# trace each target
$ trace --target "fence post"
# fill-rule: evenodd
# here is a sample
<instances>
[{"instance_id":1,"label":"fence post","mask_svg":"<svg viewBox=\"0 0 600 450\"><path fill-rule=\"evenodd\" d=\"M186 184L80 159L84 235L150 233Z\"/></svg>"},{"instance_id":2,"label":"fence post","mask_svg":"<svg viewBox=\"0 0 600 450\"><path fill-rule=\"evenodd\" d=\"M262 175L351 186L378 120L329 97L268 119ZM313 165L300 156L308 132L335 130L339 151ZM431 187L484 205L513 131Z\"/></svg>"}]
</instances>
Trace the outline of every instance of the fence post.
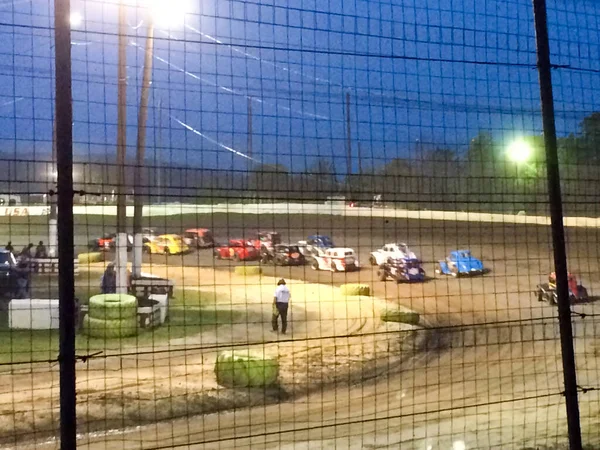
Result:
<instances>
[{"instance_id":1,"label":"fence post","mask_svg":"<svg viewBox=\"0 0 600 450\"><path fill-rule=\"evenodd\" d=\"M58 187L58 215L57 219L58 233L59 279L59 353L60 375L60 433L62 450L72 449L76 448L75 325L74 277L73 196L72 113L71 46L70 13L70 0L55 0L55 75L56 105L55 110Z\"/></svg>"},{"instance_id":2,"label":"fence post","mask_svg":"<svg viewBox=\"0 0 600 450\"><path fill-rule=\"evenodd\" d=\"M559 169L558 159L552 84L550 54L547 20L546 0L533 0L537 53L537 67L538 71L544 136L551 222L558 301L558 310L560 333L567 419L570 448L574 450L580 450L582 445L578 399L573 334L568 284L568 278Z\"/></svg>"}]
</instances>

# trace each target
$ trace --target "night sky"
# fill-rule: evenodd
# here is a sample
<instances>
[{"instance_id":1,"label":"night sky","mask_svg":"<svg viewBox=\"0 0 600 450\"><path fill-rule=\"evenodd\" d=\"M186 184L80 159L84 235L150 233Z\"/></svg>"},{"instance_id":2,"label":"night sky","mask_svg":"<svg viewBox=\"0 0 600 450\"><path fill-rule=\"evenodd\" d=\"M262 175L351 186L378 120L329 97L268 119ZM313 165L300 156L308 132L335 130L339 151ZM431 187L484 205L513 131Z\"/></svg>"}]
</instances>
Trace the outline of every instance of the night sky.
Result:
<instances>
[{"instance_id":1,"label":"night sky","mask_svg":"<svg viewBox=\"0 0 600 450\"><path fill-rule=\"evenodd\" d=\"M531 1L459 0L325 1L307 0L235 1L193 0L185 4L186 13L178 22L167 26L159 20L156 25L153 79L148 122L148 158L170 164L222 169L246 167L247 141L247 108L250 101L253 112L253 158L258 162L282 164L297 172L310 166L320 155L345 168L346 141L345 96L350 93L354 171L360 143L363 166L377 166L394 157L417 157L425 150L443 146L462 153L479 130L488 130L502 143L520 135L541 133L533 19ZM52 137L53 65L52 4L39 0L0 1L0 151L42 159L49 158ZM71 9L84 19L72 34L75 151L78 159L105 157L110 162L116 157L117 1L74 1ZM548 5L553 63L571 67L554 70L558 134L577 132L582 117L600 108L600 5L593 1L549 1ZM134 156L147 10L142 3L128 7L128 156ZM166 2L174 12L178 3Z\"/></svg>"}]
</instances>

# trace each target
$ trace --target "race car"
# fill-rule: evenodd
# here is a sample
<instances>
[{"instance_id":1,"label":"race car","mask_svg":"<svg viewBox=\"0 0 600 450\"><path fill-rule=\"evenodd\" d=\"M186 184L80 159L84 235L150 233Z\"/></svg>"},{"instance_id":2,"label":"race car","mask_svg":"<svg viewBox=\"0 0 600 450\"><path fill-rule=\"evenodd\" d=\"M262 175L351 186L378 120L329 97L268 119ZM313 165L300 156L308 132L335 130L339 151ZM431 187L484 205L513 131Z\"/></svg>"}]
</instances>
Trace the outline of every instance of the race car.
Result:
<instances>
[{"instance_id":1,"label":"race car","mask_svg":"<svg viewBox=\"0 0 600 450\"><path fill-rule=\"evenodd\" d=\"M264 249L261 253L261 261L263 264L267 264L271 263L275 265L303 265L307 261L300 251L299 247L297 245L285 244L278 244L272 249Z\"/></svg>"},{"instance_id":2,"label":"race car","mask_svg":"<svg viewBox=\"0 0 600 450\"><path fill-rule=\"evenodd\" d=\"M209 229L203 228L199 228L195 229L187 229L183 235L184 241L188 246L198 248L210 248L215 246L214 238L212 233Z\"/></svg>"},{"instance_id":3,"label":"race car","mask_svg":"<svg viewBox=\"0 0 600 450\"><path fill-rule=\"evenodd\" d=\"M115 248L116 244L116 233L108 233L110 234L105 234L101 237L94 239L89 242L88 247L90 250L103 251L107 251ZM127 249L128 251L132 250L133 246L133 237L131 234L127 234Z\"/></svg>"},{"instance_id":4,"label":"race car","mask_svg":"<svg viewBox=\"0 0 600 450\"><path fill-rule=\"evenodd\" d=\"M142 228L142 240L144 244L153 240L157 237L157 234L154 229L150 228Z\"/></svg>"},{"instance_id":5,"label":"race car","mask_svg":"<svg viewBox=\"0 0 600 450\"><path fill-rule=\"evenodd\" d=\"M145 251L152 254L180 254L188 252L189 248L188 246L179 235L171 234L167 234L165 235L160 235L151 241L144 243L144 249Z\"/></svg>"},{"instance_id":6,"label":"race car","mask_svg":"<svg viewBox=\"0 0 600 450\"><path fill-rule=\"evenodd\" d=\"M245 261L258 260L260 257L260 251L254 247L254 246L251 242L241 239L232 239L225 245L216 247L213 254L216 259L231 259L235 261Z\"/></svg>"},{"instance_id":7,"label":"race car","mask_svg":"<svg viewBox=\"0 0 600 450\"><path fill-rule=\"evenodd\" d=\"M390 259L417 259L416 255L409 249L406 243L387 243L382 248L370 253L369 261L372 266L379 266Z\"/></svg>"},{"instance_id":8,"label":"race car","mask_svg":"<svg viewBox=\"0 0 600 450\"><path fill-rule=\"evenodd\" d=\"M330 237L325 235L311 235L304 241L299 241L298 245L302 253L306 256L312 256L313 253L318 253L319 250L325 250L329 248L333 248L334 244Z\"/></svg>"},{"instance_id":9,"label":"race car","mask_svg":"<svg viewBox=\"0 0 600 450\"><path fill-rule=\"evenodd\" d=\"M484 273L484 267L482 261L472 256L471 252L468 250L458 250L454 251L451 251L449 255L445 260L439 261L439 266L435 273L449 275L456 277L463 275L476 275Z\"/></svg>"},{"instance_id":10,"label":"race car","mask_svg":"<svg viewBox=\"0 0 600 450\"><path fill-rule=\"evenodd\" d=\"M539 301L546 302L552 305L556 305L558 300L556 288L556 276L553 271L548 278L548 283L543 283L538 285L536 291L536 296ZM575 276L569 273L568 276L569 296L571 303L575 303L578 301L585 301L589 299L588 292L586 288L583 285L579 284Z\"/></svg>"},{"instance_id":11,"label":"race car","mask_svg":"<svg viewBox=\"0 0 600 450\"><path fill-rule=\"evenodd\" d=\"M353 249L349 248L339 248L336 247L323 250L316 250L311 259L311 268L314 270L329 270L333 272L351 271L358 270L360 267L358 259Z\"/></svg>"},{"instance_id":12,"label":"race car","mask_svg":"<svg viewBox=\"0 0 600 450\"><path fill-rule=\"evenodd\" d=\"M394 259L390 258L378 267L378 279L385 282L388 278L394 279L397 283L406 282L421 282L425 280L425 272L421 265L421 261L417 259L408 259L404 258Z\"/></svg>"},{"instance_id":13,"label":"race car","mask_svg":"<svg viewBox=\"0 0 600 450\"><path fill-rule=\"evenodd\" d=\"M266 249L273 249L275 245L276 245L281 243L281 237L279 233L275 231L268 231L266 232L257 232L255 237L249 241L257 250Z\"/></svg>"}]
</instances>

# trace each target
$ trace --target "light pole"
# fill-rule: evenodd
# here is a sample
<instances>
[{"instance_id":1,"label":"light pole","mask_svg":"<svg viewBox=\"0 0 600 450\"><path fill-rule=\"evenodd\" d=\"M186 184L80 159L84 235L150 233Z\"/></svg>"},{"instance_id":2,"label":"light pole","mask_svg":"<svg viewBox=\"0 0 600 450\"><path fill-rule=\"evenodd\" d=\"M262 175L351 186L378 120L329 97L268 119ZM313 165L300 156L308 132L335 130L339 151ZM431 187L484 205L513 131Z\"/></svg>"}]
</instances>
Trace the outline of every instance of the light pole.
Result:
<instances>
[{"instance_id":1,"label":"light pole","mask_svg":"<svg viewBox=\"0 0 600 450\"><path fill-rule=\"evenodd\" d=\"M146 129L148 110L149 95L151 84L154 44L154 29L155 21L160 21L167 24L184 15L182 6L177 1L168 3L155 1L151 5L147 20L147 34L145 46L144 63L140 102L138 113L136 159L134 182L134 220L133 266L132 275L139 278L141 274L143 247L142 224L144 197L142 191L146 141Z\"/></svg>"},{"instance_id":2,"label":"light pole","mask_svg":"<svg viewBox=\"0 0 600 450\"><path fill-rule=\"evenodd\" d=\"M58 216L57 200L58 194L57 189L58 177L57 168L56 117L53 121L52 138L52 149L49 179L52 184L51 192L46 197L46 202L49 207L48 232L48 256L52 258L57 257L58 247L57 214ZM80 26L82 22L82 17L80 13L76 12L71 12L69 18L70 28L75 28Z\"/></svg>"},{"instance_id":3,"label":"light pole","mask_svg":"<svg viewBox=\"0 0 600 450\"><path fill-rule=\"evenodd\" d=\"M141 96L138 114L137 143L136 150L136 161L134 181L134 220L133 225L134 231L132 275L139 278L141 274L143 247L142 224L142 217L144 200L142 191L143 181L143 172L145 155L146 139L146 131L147 113L151 80L153 58L154 36L154 23L152 14L149 14L144 59L144 66L141 91Z\"/></svg>"},{"instance_id":4,"label":"light pole","mask_svg":"<svg viewBox=\"0 0 600 450\"><path fill-rule=\"evenodd\" d=\"M117 228L116 251L115 266L116 264L116 283L117 293L127 293L127 247L126 206L125 172L126 152L126 90L127 86L126 63L126 50L127 44L126 35L127 31L126 24L126 8L123 2L119 2L118 23L118 96L117 102L118 107L117 150L117 184L116 188L117 204Z\"/></svg>"}]
</instances>

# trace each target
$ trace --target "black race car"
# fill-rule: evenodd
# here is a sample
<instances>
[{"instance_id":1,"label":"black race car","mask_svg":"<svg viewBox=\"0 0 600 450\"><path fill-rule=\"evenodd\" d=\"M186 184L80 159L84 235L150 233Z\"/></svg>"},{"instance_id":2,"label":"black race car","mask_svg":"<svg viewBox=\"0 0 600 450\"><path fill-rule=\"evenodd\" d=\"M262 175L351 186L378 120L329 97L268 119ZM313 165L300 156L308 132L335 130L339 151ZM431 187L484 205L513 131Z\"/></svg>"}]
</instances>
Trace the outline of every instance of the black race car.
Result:
<instances>
[{"instance_id":1,"label":"black race car","mask_svg":"<svg viewBox=\"0 0 600 450\"><path fill-rule=\"evenodd\" d=\"M306 263L306 260L304 256L297 245L283 244L278 244L270 249L263 246L261 253L261 262L264 264L271 264L284 266L287 265L302 265Z\"/></svg>"}]
</instances>

